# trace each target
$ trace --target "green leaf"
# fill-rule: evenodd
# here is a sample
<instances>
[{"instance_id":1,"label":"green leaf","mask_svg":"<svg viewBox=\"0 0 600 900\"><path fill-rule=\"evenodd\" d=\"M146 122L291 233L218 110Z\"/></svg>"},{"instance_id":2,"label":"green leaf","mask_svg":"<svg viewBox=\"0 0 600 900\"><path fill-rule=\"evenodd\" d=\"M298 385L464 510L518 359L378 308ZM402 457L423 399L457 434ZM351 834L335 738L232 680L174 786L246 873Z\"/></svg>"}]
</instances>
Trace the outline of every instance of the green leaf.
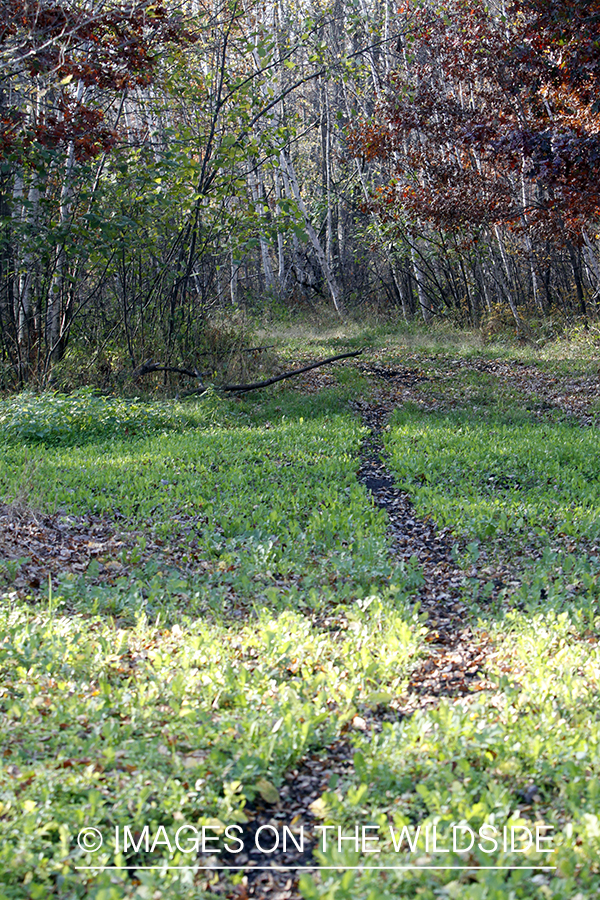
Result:
<instances>
[{"instance_id":1,"label":"green leaf","mask_svg":"<svg viewBox=\"0 0 600 900\"><path fill-rule=\"evenodd\" d=\"M263 777L261 777L256 783L256 788L264 800L271 805L277 804L280 799L278 790L272 783Z\"/></svg>"}]
</instances>

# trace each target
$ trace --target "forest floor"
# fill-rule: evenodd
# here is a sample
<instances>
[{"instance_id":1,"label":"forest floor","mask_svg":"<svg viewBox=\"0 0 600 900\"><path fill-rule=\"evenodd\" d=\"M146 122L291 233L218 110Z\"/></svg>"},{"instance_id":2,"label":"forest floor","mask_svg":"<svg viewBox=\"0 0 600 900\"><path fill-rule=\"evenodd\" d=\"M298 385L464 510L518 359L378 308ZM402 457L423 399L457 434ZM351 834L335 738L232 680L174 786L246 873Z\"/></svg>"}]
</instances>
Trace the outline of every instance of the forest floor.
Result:
<instances>
[{"instance_id":1,"label":"forest floor","mask_svg":"<svg viewBox=\"0 0 600 900\"><path fill-rule=\"evenodd\" d=\"M80 392L70 397L22 395L0 403L4 442L0 450L0 530L2 770L0 785L0 897L295 898L489 897L590 898L599 892L600 721L597 697L600 678L599 447L600 386L595 345L582 354L414 345L381 334L360 356L236 400L215 395L180 403L129 401ZM359 335L294 348L305 359L360 346Z\"/></svg>"}]
</instances>

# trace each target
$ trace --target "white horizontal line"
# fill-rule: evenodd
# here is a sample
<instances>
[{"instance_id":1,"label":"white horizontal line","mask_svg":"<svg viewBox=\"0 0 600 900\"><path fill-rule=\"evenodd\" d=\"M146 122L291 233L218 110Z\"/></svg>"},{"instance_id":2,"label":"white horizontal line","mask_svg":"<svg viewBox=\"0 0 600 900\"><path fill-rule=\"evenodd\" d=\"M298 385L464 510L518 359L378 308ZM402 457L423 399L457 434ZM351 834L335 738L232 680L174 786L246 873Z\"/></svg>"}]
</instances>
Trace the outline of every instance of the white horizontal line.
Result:
<instances>
[{"instance_id":1,"label":"white horizontal line","mask_svg":"<svg viewBox=\"0 0 600 900\"><path fill-rule=\"evenodd\" d=\"M338 871L357 870L387 871L392 870L459 870L463 871L494 870L525 870L554 871L557 866L420 866L416 865L398 866L368 866L364 865L354 866L324 866L314 865L280 866L276 865L266 866L247 865L242 866L218 865L202 866L198 865L180 866L166 866L162 865L148 866L137 865L131 866L76 866L76 870L186 870L267 871L328 870Z\"/></svg>"}]
</instances>

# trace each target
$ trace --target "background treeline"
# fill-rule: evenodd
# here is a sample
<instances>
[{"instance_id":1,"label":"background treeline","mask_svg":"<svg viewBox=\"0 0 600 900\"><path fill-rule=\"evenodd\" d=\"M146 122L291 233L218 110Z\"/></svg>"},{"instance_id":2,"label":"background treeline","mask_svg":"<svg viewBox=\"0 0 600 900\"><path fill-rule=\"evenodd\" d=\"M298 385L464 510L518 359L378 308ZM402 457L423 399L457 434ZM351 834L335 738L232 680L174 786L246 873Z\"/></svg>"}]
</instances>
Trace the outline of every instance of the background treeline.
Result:
<instances>
[{"instance_id":1,"label":"background treeline","mask_svg":"<svg viewBox=\"0 0 600 900\"><path fill-rule=\"evenodd\" d=\"M462 1L397 4L388 0L338 0L301 3L191 0L180 5L89 0L0 0L0 333L3 387L31 381L44 384L67 352L93 365L137 367L150 356L167 365L200 366L212 319L238 309L262 310L327 303L342 317L365 304L378 304L426 322L443 315L471 325L508 318L519 336L548 317L596 317L600 276L597 235L600 200L600 103L598 99L600 2L515 2L510 5Z\"/></svg>"}]
</instances>

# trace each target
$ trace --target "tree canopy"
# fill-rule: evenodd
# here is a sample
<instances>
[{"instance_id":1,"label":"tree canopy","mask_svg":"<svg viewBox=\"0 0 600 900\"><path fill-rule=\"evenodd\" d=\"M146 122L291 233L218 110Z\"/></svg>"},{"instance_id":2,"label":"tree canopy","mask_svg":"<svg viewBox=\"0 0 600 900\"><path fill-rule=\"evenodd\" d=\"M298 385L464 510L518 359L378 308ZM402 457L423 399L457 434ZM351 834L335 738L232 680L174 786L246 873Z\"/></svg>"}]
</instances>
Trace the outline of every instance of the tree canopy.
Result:
<instances>
[{"instance_id":1,"label":"tree canopy","mask_svg":"<svg viewBox=\"0 0 600 900\"><path fill-rule=\"evenodd\" d=\"M365 303L376 303L406 318L443 316L477 325L508 313L520 335L529 319L596 315L600 284L597 239L599 195L598 4L592 2L485 4L461 0L394 5L357 0L274 5L236 2L167 4L60 0L33 5L19 0L2 0L0 119L0 335L4 385L47 379L69 351L114 367L137 368L147 357L160 358L165 367L197 368L196 350L204 346L208 321L218 312L330 304L341 317Z\"/></svg>"}]
</instances>

